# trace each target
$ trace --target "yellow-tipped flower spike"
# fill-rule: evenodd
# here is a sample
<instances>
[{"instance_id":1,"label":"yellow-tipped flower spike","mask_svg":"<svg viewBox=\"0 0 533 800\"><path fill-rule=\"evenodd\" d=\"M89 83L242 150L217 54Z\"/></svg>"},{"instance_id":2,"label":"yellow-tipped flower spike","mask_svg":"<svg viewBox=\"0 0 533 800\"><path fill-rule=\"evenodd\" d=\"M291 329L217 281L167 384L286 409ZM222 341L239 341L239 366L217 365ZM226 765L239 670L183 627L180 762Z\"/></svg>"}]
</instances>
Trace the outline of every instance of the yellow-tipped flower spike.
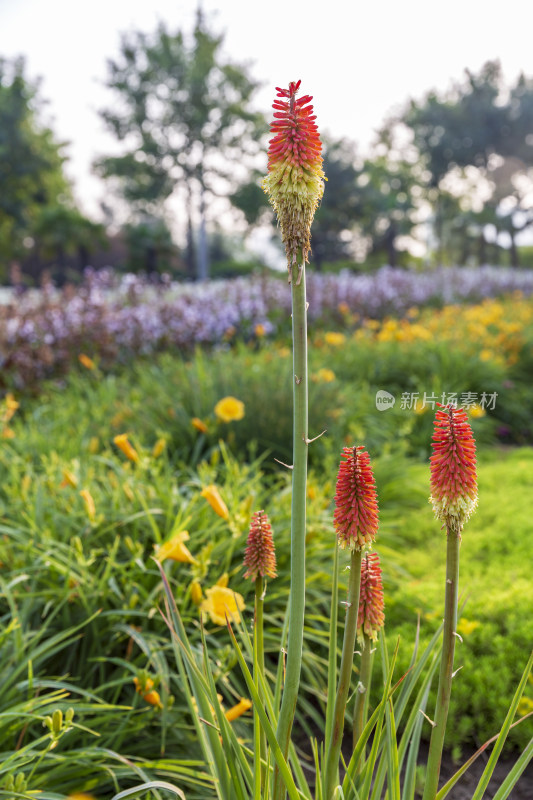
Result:
<instances>
[{"instance_id":1,"label":"yellow-tipped flower spike","mask_svg":"<svg viewBox=\"0 0 533 800\"><path fill-rule=\"evenodd\" d=\"M288 90L276 87L278 93L273 105L275 118L271 125L271 131L274 135L269 144L268 157L268 173L262 185L278 217L285 246L290 277L292 265L297 263L300 250L303 261L307 262L310 249L310 227L324 190L324 177L321 153L322 146L310 103L312 97L308 95L295 99L301 82L290 82Z\"/></svg>"}]
</instances>

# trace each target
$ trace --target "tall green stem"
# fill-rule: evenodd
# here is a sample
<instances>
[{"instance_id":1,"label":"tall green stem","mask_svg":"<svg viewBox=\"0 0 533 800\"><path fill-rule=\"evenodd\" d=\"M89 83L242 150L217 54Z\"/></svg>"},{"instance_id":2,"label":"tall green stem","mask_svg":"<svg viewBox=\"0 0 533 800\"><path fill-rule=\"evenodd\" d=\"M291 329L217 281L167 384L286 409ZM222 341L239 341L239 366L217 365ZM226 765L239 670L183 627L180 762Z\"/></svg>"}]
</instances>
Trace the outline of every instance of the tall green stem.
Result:
<instances>
[{"instance_id":1,"label":"tall green stem","mask_svg":"<svg viewBox=\"0 0 533 800\"><path fill-rule=\"evenodd\" d=\"M305 600L305 546L306 524L306 494L308 447L308 385L307 362L307 312L305 280L305 266L300 252L300 262L291 268L292 304L293 372L293 459L292 482L291 533L291 578L289 602L289 621L285 680L277 729L277 739L283 753L287 759L300 681L302 656ZM285 792L279 772L276 768L274 775L274 785L273 800L280 800ZM302 270L299 283L299 269Z\"/></svg>"},{"instance_id":2,"label":"tall green stem","mask_svg":"<svg viewBox=\"0 0 533 800\"><path fill-rule=\"evenodd\" d=\"M372 641L366 633L363 633L363 639L359 678L359 685L356 693L353 720L353 747L355 748L366 722L366 713L368 708L368 704L372 672Z\"/></svg>"},{"instance_id":3,"label":"tall green stem","mask_svg":"<svg viewBox=\"0 0 533 800\"><path fill-rule=\"evenodd\" d=\"M342 655L333 719L332 737L326 759L324 800L331 800L338 778L338 768L344 728L345 714L353 667L354 653L357 625L361 576L361 562L362 554L360 550L351 553L350 572Z\"/></svg>"},{"instance_id":4,"label":"tall green stem","mask_svg":"<svg viewBox=\"0 0 533 800\"><path fill-rule=\"evenodd\" d=\"M263 630L264 580L259 574L255 580L255 617L253 647L254 665L254 681L259 696L264 700L260 677L264 678L264 641ZM262 730L257 712L254 715L254 739L255 773L254 799L261 800L265 795L266 768L265 764L267 752L265 732Z\"/></svg>"},{"instance_id":5,"label":"tall green stem","mask_svg":"<svg viewBox=\"0 0 533 800\"><path fill-rule=\"evenodd\" d=\"M423 800L434 800L438 790L442 753L451 692L456 630L458 593L460 532L455 531L448 527L447 532L447 555L444 622L443 633L443 644L434 725L431 735Z\"/></svg>"}]
</instances>

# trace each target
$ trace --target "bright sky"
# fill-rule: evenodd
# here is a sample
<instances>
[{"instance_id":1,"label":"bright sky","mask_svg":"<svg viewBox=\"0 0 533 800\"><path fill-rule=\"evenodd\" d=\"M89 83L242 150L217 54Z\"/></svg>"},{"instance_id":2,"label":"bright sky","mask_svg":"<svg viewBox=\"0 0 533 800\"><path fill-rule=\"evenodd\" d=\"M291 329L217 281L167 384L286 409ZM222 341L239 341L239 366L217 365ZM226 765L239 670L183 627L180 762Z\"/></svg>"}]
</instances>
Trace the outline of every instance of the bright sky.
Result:
<instances>
[{"instance_id":1,"label":"bright sky","mask_svg":"<svg viewBox=\"0 0 533 800\"><path fill-rule=\"evenodd\" d=\"M533 76L533 50L531 43L533 8L529 0L506 0L504 5L488 0L449 0L441 5L423 0L388 0L359 2L344 0L305 1L271 0L255 3L245 0L201 0L212 29L225 32L224 52L235 62L249 62L252 75L264 84L256 99L257 107L269 114L275 85L287 86L290 80L302 79L302 91L313 95L319 128L337 137L345 136L357 141L363 153L386 114L410 97L419 97L432 88L444 89L468 67L476 72L487 59L500 58L508 82L521 71ZM68 173L74 179L77 198L85 212L94 215L106 191L98 179L90 174L93 157L114 151L114 140L101 123L96 110L112 103L112 97L102 85L106 76L106 59L117 56L120 32L130 30L152 31L161 19L173 30L181 28L187 33L193 28L197 0L91 0L82 3L71 0L0 0L0 57L26 56L28 78L42 77L41 96L49 101L48 115L58 139L70 141Z\"/></svg>"}]
</instances>

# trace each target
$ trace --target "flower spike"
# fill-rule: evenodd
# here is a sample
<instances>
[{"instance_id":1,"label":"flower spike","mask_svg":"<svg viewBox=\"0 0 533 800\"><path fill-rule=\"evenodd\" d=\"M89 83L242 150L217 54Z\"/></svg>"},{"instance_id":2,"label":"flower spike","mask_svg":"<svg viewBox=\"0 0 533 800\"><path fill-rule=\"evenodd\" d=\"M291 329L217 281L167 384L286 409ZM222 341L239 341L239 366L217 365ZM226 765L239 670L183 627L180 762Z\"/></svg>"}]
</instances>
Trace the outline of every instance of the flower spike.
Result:
<instances>
[{"instance_id":1,"label":"flower spike","mask_svg":"<svg viewBox=\"0 0 533 800\"><path fill-rule=\"evenodd\" d=\"M378 509L376 487L369 456L363 446L343 448L336 485L334 523L340 548L348 548L353 552L362 550L366 545L371 545L375 539L378 527Z\"/></svg>"},{"instance_id":2,"label":"flower spike","mask_svg":"<svg viewBox=\"0 0 533 800\"><path fill-rule=\"evenodd\" d=\"M299 250L302 255L302 263L307 262L310 249L310 228L316 210L323 194L325 177L322 169L321 142L315 122L316 116L312 114L313 106L309 105L312 97L308 95L296 98L301 81L289 83L289 89L276 88L278 100L273 101L274 120L271 124L272 137L268 152L268 175L264 178L262 186L278 216L286 252L290 277L292 265L297 263Z\"/></svg>"},{"instance_id":3,"label":"flower spike","mask_svg":"<svg viewBox=\"0 0 533 800\"><path fill-rule=\"evenodd\" d=\"M364 634L375 642L379 631L384 625L384 602L381 570L379 556L375 551L364 555L361 565L361 579L357 629L358 640L363 640Z\"/></svg>"},{"instance_id":4,"label":"flower spike","mask_svg":"<svg viewBox=\"0 0 533 800\"><path fill-rule=\"evenodd\" d=\"M244 559L246 570L244 577L256 580L257 576L275 578L277 574L276 569L276 560L272 529L267 514L263 511L258 511L253 514L250 527Z\"/></svg>"},{"instance_id":5,"label":"flower spike","mask_svg":"<svg viewBox=\"0 0 533 800\"><path fill-rule=\"evenodd\" d=\"M477 484L475 443L466 410L449 405L445 407L441 406L437 411L434 423L435 428L432 440L433 454L430 459L431 465L431 494L430 498L436 517L444 522L448 528L458 533L477 506Z\"/></svg>"}]
</instances>

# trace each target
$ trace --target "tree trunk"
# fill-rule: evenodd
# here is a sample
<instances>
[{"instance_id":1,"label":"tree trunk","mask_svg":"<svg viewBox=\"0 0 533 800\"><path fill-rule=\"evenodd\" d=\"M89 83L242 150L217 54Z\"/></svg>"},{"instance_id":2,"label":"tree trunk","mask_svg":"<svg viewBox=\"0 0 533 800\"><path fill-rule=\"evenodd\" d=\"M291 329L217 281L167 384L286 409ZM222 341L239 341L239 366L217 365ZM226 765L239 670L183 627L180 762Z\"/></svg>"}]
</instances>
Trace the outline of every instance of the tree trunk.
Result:
<instances>
[{"instance_id":1,"label":"tree trunk","mask_svg":"<svg viewBox=\"0 0 533 800\"><path fill-rule=\"evenodd\" d=\"M510 247L510 263L511 267L515 268L519 268L519 259L518 250L516 246L515 233L512 229L508 232L510 233L510 238L511 242Z\"/></svg>"},{"instance_id":2,"label":"tree trunk","mask_svg":"<svg viewBox=\"0 0 533 800\"><path fill-rule=\"evenodd\" d=\"M187 277L191 280L194 280L196 273L196 261L193 226L192 219L192 194L189 181L187 184L187 207L186 205L187 221L186 248L185 260Z\"/></svg>"},{"instance_id":3,"label":"tree trunk","mask_svg":"<svg viewBox=\"0 0 533 800\"><path fill-rule=\"evenodd\" d=\"M486 242L483 231L481 231L479 239L478 260L478 265L481 266L486 262Z\"/></svg>"},{"instance_id":4,"label":"tree trunk","mask_svg":"<svg viewBox=\"0 0 533 800\"><path fill-rule=\"evenodd\" d=\"M209 261L207 243L207 239L205 213L205 192L203 184L200 182L200 224L198 248L197 277L198 281L204 281L208 279L209 275Z\"/></svg>"}]
</instances>

